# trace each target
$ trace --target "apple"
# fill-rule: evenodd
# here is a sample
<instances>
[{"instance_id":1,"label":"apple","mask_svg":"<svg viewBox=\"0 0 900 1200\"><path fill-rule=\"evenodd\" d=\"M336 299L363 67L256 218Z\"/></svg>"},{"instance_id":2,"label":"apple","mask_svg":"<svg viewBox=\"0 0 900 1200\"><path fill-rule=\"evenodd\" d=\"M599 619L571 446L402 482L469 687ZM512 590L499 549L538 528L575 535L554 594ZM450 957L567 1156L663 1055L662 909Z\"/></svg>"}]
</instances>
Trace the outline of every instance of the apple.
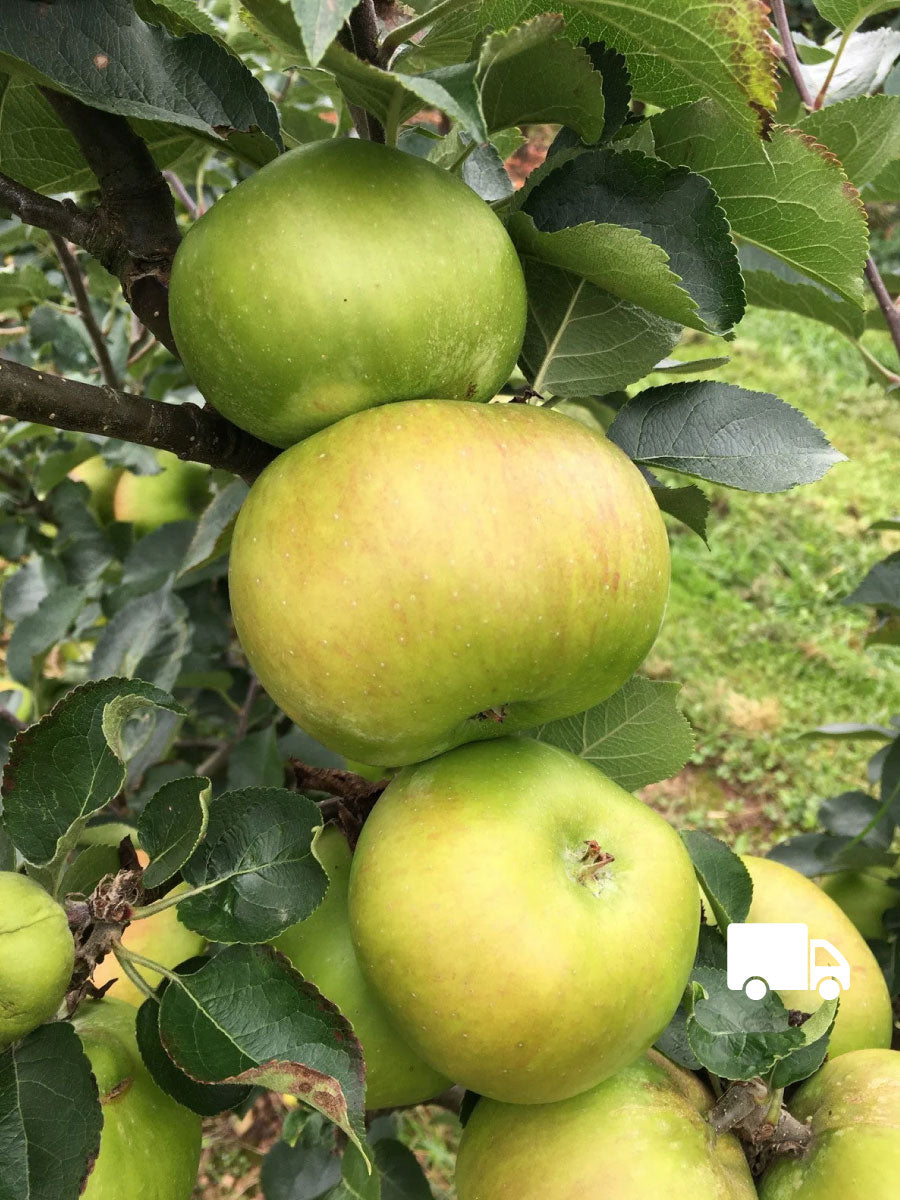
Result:
<instances>
[{"instance_id":1,"label":"apple","mask_svg":"<svg viewBox=\"0 0 900 1200\"><path fill-rule=\"evenodd\" d=\"M522 738L472 744L398 773L378 800L363 828L353 859L349 903L351 931L361 967L405 1039L438 1071L479 1094L520 1105L562 1100L593 1087L642 1054L666 1026L679 1004L694 960L699 930L699 890L688 855L676 833L661 817L583 760L549 745Z\"/></svg>"},{"instance_id":2,"label":"apple","mask_svg":"<svg viewBox=\"0 0 900 1200\"><path fill-rule=\"evenodd\" d=\"M371 1110L408 1106L429 1099L449 1087L451 1082L426 1065L400 1037L362 974L355 956L348 923L347 895L352 853L340 830L328 826L316 842L315 852L330 880L325 898L311 916L289 928L271 943L286 955L294 967L340 1009L351 1022L363 1048L366 1065L366 1107Z\"/></svg>"},{"instance_id":3,"label":"apple","mask_svg":"<svg viewBox=\"0 0 900 1200\"><path fill-rule=\"evenodd\" d=\"M24 875L4 870L0 875L0 1050L21 1038L55 1014L63 999L72 975L74 963L74 944L64 909L35 881Z\"/></svg>"},{"instance_id":4,"label":"apple","mask_svg":"<svg viewBox=\"0 0 900 1200\"><path fill-rule=\"evenodd\" d=\"M168 451L159 451L157 457L162 470L154 475L136 475L129 471L123 473L115 489L113 500L114 517L118 521L133 523L138 534L149 533L164 524L194 518L199 514L208 498L208 468L200 464L184 462Z\"/></svg>"},{"instance_id":5,"label":"apple","mask_svg":"<svg viewBox=\"0 0 900 1200\"><path fill-rule=\"evenodd\" d=\"M136 1009L122 1001L107 998L82 1003L73 1020L97 1083L104 1117L99 1153L81 1198L87 1200L189 1200L196 1181L201 1145L201 1118L172 1099L157 1086L144 1065L135 1040Z\"/></svg>"},{"instance_id":6,"label":"apple","mask_svg":"<svg viewBox=\"0 0 900 1200\"><path fill-rule=\"evenodd\" d=\"M759 1200L896 1200L900 1178L900 1052L884 1049L853 1051L830 1061L797 1092L788 1106L798 1120L811 1123L812 1141L802 1157L781 1157L775 1160L759 1183Z\"/></svg>"},{"instance_id":7,"label":"apple","mask_svg":"<svg viewBox=\"0 0 900 1200\"><path fill-rule=\"evenodd\" d=\"M106 524L113 520L113 499L115 491L124 469L120 467L108 467L101 454L97 454L85 460L69 472L69 476L73 481L85 483L91 493L90 508L99 523Z\"/></svg>"},{"instance_id":8,"label":"apple","mask_svg":"<svg viewBox=\"0 0 900 1200\"><path fill-rule=\"evenodd\" d=\"M773 860L746 855L742 859L753 881L753 897L747 920L751 922L802 922L808 925L810 939L827 939L844 955L850 966L850 988L841 992L839 1009L829 1045L829 1055L834 1058L850 1051L890 1046L892 1031L891 1002L882 972L872 952L849 918L814 882L788 866ZM816 991L779 991L780 997L788 1008L810 1013L817 1010L823 1000Z\"/></svg>"},{"instance_id":9,"label":"apple","mask_svg":"<svg viewBox=\"0 0 900 1200\"><path fill-rule=\"evenodd\" d=\"M144 918L133 921L126 927L121 940L125 947L152 960L169 969L202 952L206 944L202 936L186 928L178 918L176 905ZM110 952L93 971L92 980L97 988L112 979L117 980L106 994L138 1007L146 997L124 974L114 955ZM137 968L153 989L159 984L161 977L158 973L144 968ZM187 884L181 883L173 890L173 894L187 891Z\"/></svg>"},{"instance_id":10,"label":"apple","mask_svg":"<svg viewBox=\"0 0 900 1200\"><path fill-rule=\"evenodd\" d=\"M898 874L898 868L873 866L862 870L846 870L827 875L817 881L822 890L843 910L866 940L885 938L886 934L883 919L885 913L900 904L900 888L891 885L887 882Z\"/></svg>"},{"instance_id":11,"label":"apple","mask_svg":"<svg viewBox=\"0 0 900 1200\"><path fill-rule=\"evenodd\" d=\"M635 465L605 437L552 410L520 404L477 404L410 401L357 413L287 451L270 464L253 486L239 514L231 552L230 579L232 612L243 648L267 692L296 723L326 746L353 760L390 767L417 762L468 741L502 736L582 711L612 694L638 666L656 638L667 599L670 555L663 521L649 488Z\"/></svg>"},{"instance_id":12,"label":"apple","mask_svg":"<svg viewBox=\"0 0 900 1200\"><path fill-rule=\"evenodd\" d=\"M740 1144L731 1133L714 1137L705 1119L713 1099L696 1078L652 1050L593 1089L561 1102L526 1106L479 1099L463 1131L456 1166L456 1187L459 1200L573 1200L577 1197L607 1197L612 1200L756 1200L756 1191Z\"/></svg>"},{"instance_id":13,"label":"apple","mask_svg":"<svg viewBox=\"0 0 900 1200\"><path fill-rule=\"evenodd\" d=\"M189 230L175 257L169 290L172 330L182 359L204 397L232 422L277 446L288 446L353 412L392 401L419 398L487 400L500 390L514 368L524 335L526 306L524 278L514 246L493 210L460 180L423 159L365 141L338 139L310 144L283 155L226 194Z\"/></svg>"}]
</instances>

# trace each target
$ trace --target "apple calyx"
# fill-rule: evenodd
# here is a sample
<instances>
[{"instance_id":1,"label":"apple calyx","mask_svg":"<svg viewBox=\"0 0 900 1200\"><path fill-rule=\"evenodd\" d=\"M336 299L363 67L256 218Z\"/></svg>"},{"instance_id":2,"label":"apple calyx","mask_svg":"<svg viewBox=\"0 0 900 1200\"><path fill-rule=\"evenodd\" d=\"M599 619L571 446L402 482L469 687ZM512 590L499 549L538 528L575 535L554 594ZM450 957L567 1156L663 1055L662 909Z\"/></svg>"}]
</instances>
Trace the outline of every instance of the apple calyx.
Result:
<instances>
[{"instance_id":1,"label":"apple calyx","mask_svg":"<svg viewBox=\"0 0 900 1200\"><path fill-rule=\"evenodd\" d=\"M486 709L477 713L473 719L481 721L492 721L498 724L502 724L505 720L508 714L508 708L505 704L495 707Z\"/></svg>"},{"instance_id":2,"label":"apple calyx","mask_svg":"<svg viewBox=\"0 0 900 1200\"><path fill-rule=\"evenodd\" d=\"M579 860L580 865L576 872L576 880L586 886L599 883L603 869L615 860L613 855L605 851L595 839L586 839L584 843L585 849Z\"/></svg>"}]
</instances>

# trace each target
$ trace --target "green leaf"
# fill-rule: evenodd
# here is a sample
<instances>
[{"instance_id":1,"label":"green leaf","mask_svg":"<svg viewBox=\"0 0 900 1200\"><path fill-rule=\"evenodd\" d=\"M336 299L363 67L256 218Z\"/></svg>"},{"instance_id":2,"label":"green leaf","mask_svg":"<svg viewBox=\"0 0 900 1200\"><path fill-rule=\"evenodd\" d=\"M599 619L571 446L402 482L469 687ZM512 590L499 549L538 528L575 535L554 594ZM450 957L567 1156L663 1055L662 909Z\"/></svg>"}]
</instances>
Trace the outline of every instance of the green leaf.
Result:
<instances>
[{"instance_id":1,"label":"green leaf","mask_svg":"<svg viewBox=\"0 0 900 1200\"><path fill-rule=\"evenodd\" d=\"M841 602L846 605L866 604L888 612L900 613L900 551L892 554L872 567L854 591Z\"/></svg>"},{"instance_id":2,"label":"green leaf","mask_svg":"<svg viewBox=\"0 0 900 1200\"><path fill-rule=\"evenodd\" d=\"M561 397L600 394L619 389L645 375L679 341L681 327L603 291L578 276L527 256L522 262L528 293L528 317L520 361L524 375L538 393Z\"/></svg>"},{"instance_id":3,"label":"green leaf","mask_svg":"<svg viewBox=\"0 0 900 1200\"><path fill-rule=\"evenodd\" d=\"M4 0L4 21L0 25L0 66L67 93L96 108L130 117L169 122L216 136L259 129L280 146L277 112L262 86L236 57L217 41L203 33L173 38L165 29L145 23L135 12L131 0L56 0L51 4L36 4L29 0Z\"/></svg>"},{"instance_id":4,"label":"green leaf","mask_svg":"<svg viewBox=\"0 0 900 1200\"><path fill-rule=\"evenodd\" d=\"M228 946L194 973L167 987L160 1004L159 1029L163 1044L176 1065L199 1083L250 1083L293 1094L329 1118L361 1149L365 1136L363 1121L364 1068L361 1048L347 1019L270 946Z\"/></svg>"},{"instance_id":5,"label":"green leaf","mask_svg":"<svg viewBox=\"0 0 900 1200\"><path fill-rule=\"evenodd\" d=\"M842 50L840 60L829 83L825 100L827 105L877 91L886 82L900 49L900 33L891 28L884 27L862 32L853 32ZM801 71L808 90L813 96L817 96L824 85L831 67L831 62L822 62L802 67ZM836 33L823 46L835 55L841 46L842 36Z\"/></svg>"},{"instance_id":6,"label":"green leaf","mask_svg":"<svg viewBox=\"0 0 900 1200\"><path fill-rule=\"evenodd\" d=\"M828 324L852 340L860 338L865 329L865 313L858 306L796 271L779 259L752 245L745 245L740 248L739 258L749 305L793 313Z\"/></svg>"},{"instance_id":7,"label":"green leaf","mask_svg":"<svg viewBox=\"0 0 900 1200\"><path fill-rule=\"evenodd\" d=\"M379 1139L374 1147L376 1166L381 1178L381 1200L432 1200L433 1194L427 1179L415 1155L407 1146L393 1138Z\"/></svg>"},{"instance_id":8,"label":"green leaf","mask_svg":"<svg viewBox=\"0 0 900 1200\"><path fill-rule=\"evenodd\" d=\"M196 850L207 829L211 783L201 776L169 781L147 803L138 819L138 836L142 848L149 856L150 862L143 872L143 887L156 888L177 873Z\"/></svg>"},{"instance_id":9,"label":"green leaf","mask_svg":"<svg viewBox=\"0 0 900 1200\"><path fill-rule=\"evenodd\" d=\"M707 526L710 504L708 496L696 485L691 484L680 487L670 487L655 485L651 487L654 498L662 511L674 517L694 532L708 545Z\"/></svg>"},{"instance_id":10,"label":"green leaf","mask_svg":"<svg viewBox=\"0 0 900 1200\"><path fill-rule=\"evenodd\" d=\"M770 1085L774 1088L784 1088L807 1078L820 1068L825 1059L837 1014L837 1005L832 1002L821 1006L800 1027L806 1039L805 1044L792 1051L776 1064L770 1078Z\"/></svg>"},{"instance_id":11,"label":"green leaf","mask_svg":"<svg viewBox=\"0 0 900 1200\"><path fill-rule=\"evenodd\" d=\"M162 24L172 33L179 35L192 32L204 33L216 38L220 36L216 24L205 10L199 6L198 0L136 0L135 8L141 18L155 24Z\"/></svg>"},{"instance_id":12,"label":"green leaf","mask_svg":"<svg viewBox=\"0 0 900 1200\"><path fill-rule=\"evenodd\" d=\"M26 562L5 580L0 598L3 616L8 621L16 623L29 614L34 612L50 592L65 585L65 572L55 557L35 555L29 557Z\"/></svg>"},{"instance_id":13,"label":"green leaf","mask_svg":"<svg viewBox=\"0 0 900 1200\"><path fill-rule=\"evenodd\" d=\"M682 168L672 168L638 151L602 149L552 157L547 173L529 189L520 210L510 221L510 232L521 251L582 276L598 287L672 321L715 332L726 332L744 313L744 296L736 254L727 223L707 180ZM566 160L554 167L558 157Z\"/></svg>"},{"instance_id":14,"label":"green leaf","mask_svg":"<svg viewBox=\"0 0 900 1200\"><path fill-rule=\"evenodd\" d=\"M675 683L652 681L635 675L609 699L584 713L545 724L530 733L535 739L559 747L587 760L622 787L631 790L665 779L678 772L686 763L693 749L693 736L689 723L676 706L676 697L681 685Z\"/></svg>"},{"instance_id":15,"label":"green leaf","mask_svg":"<svg viewBox=\"0 0 900 1200\"><path fill-rule=\"evenodd\" d=\"M3 1168L0 1172L0 1200L72 1200L79 1195L98 1151L103 1120L96 1081L73 1026L64 1020L41 1025L23 1040L0 1053L0 1122Z\"/></svg>"},{"instance_id":16,"label":"green leaf","mask_svg":"<svg viewBox=\"0 0 900 1200\"><path fill-rule=\"evenodd\" d=\"M284 761L278 749L276 727L273 723L244 737L231 751L228 762L227 781L228 790L247 788L255 785L277 788L283 787L285 775Z\"/></svg>"},{"instance_id":17,"label":"green leaf","mask_svg":"<svg viewBox=\"0 0 900 1200\"><path fill-rule=\"evenodd\" d=\"M197 524L195 532L180 569L181 575L206 564L226 552L237 514L248 493L248 487L242 480L236 479L216 494L202 514Z\"/></svg>"},{"instance_id":18,"label":"green leaf","mask_svg":"<svg viewBox=\"0 0 900 1200\"><path fill-rule=\"evenodd\" d=\"M586 50L557 35L562 27L561 18L543 15L510 30L489 35L481 50L478 75L481 92L481 101L488 130L495 131L524 124L541 123L563 124L574 130L587 142L597 141L603 132L605 103L603 77L595 68Z\"/></svg>"},{"instance_id":19,"label":"green leaf","mask_svg":"<svg viewBox=\"0 0 900 1200\"><path fill-rule=\"evenodd\" d=\"M749 873L739 857L731 851L725 843L703 831L687 831L680 835L691 857L698 880L710 904L716 925L723 936L730 922L744 922L750 909L753 887Z\"/></svg>"},{"instance_id":20,"label":"green leaf","mask_svg":"<svg viewBox=\"0 0 900 1200\"><path fill-rule=\"evenodd\" d=\"M126 725L140 709L154 706L176 713L184 712L166 693L139 680L110 679L82 685L68 692L39 723L16 735L3 776L3 820L8 833L25 860L41 866L53 861L59 841L74 827L115 798L125 779L124 759L130 748Z\"/></svg>"},{"instance_id":21,"label":"green leaf","mask_svg":"<svg viewBox=\"0 0 900 1200\"><path fill-rule=\"evenodd\" d=\"M36 610L23 618L15 627L7 648L6 660L8 669L13 678L25 684L33 684L33 660L36 656L45 654L68 633L85 603L86 598L84 589L76 584L56 589L44 598Z\"/></svg>"},{"instance_id":22,"label":"green leaf","mask_svg":"<svg viewBox=\"0 0 900 1200\"><path fill-rule=\"evenodd\" d=\"M88 897L103 877L108 874L115 874L120 868L119 856L116 847L105 845L91 845L81 850L75 859L65 871L59 891L60 896L67 896L75 893Z\"/></svg>"},{"instance_id":23,"label":"green leaf","mask_svg":"<svg viewBox=\"0 0 900 1200\"><path fill-rule=\"evenodd\" d=\"M335 1146L334 1127L326 1124L318 1114L301 1114L302 1126L294 1136L289 1135L288 1118L284 1123L281 1140L276 1142L263 1160L260 1175L265 1200L325 1200L333 1187L340 1182L341 1161Z\"/></svg>"},{"instance_id":24,"label":"green leaf","mask_svg":"<svg viewBox=\"0 0 900 1200\"><path fill-rule=\"evenodd\" d=\"M187 610L182 600L172 592L170 584L126 603L104 627L96 643L90 665L91 678L101 679L111 675L142 678L167 690L175 684L190 643L190 631L187 620Z\"/></svg>"},{"instance_id":25,"label":"green leaf","mask_svg":"<svg viewBox=\"0 0 900 1200\"><path fill-rule=\"evenodd\" d=\"M817 9L822 17L841 30L854 28L873 15L894 9L897 5L891 0L818 0Z\"/></svg>"},{"instance_id":26,"label":"green leaf","mask_svg":"<svg viewBox=\"0 0 900 1200\"><path fill-rule=\"evenodd\" d=\"M849 178L858 189L873 182L888 165L900 158L900 96L875 95L859 97L830 105L807 115L797 124L800 131L813 137L837 156Z\"/></svg>"},{"instance_id":27,"label":"green leaf","mask_svg":"<svg viewBox=\"0 0 900 1200\"><path fill-rule=\"evenodd\" d=\"M31 263L20 267L16 266L0 270L0 313L14 313L24 307L33 305L59 295L59 290L52 285L41 270ZM0 158L0 169L8 171L1 157Z\"/></svg>"},{"instance_id":28,"label":"green leaf","mask_svg":"<svg viewBox=\"0 0 900 1200\"><path fill-rule=\"evenodd\" d=\"M300 29L310 65L317 66L355 5L356 0L291 0L291 6Z\"/></svg>"},{"instance_id":29,"label":"green leaf","mask_svg":"<svg viewBox=\"0 0 900 1200\"><path fill-rule=\"evenodd\" d=\"M801 413L769 393L752 392L733 385L708 380L668 384L641 392L619 410L607 434L634 460L652 467L666 468L739 489L760 492L776 492L816 480L844 456L831 447L824 435Z\"/></svg>"},{"instance_id":30,"label":"green leaf","mask_svg":"<svg viewBox=\"0 0 900 1200\"><path fill-rule=\"evenodd\" d=\"M191 887L204 889L200 894L186 897L178 906L182 923L214 942L265 942L312 913L325 895L328 878L312 852L313 840L323 821L318 808L307 796L280 788L252 787L218 796L211 805L206 836L181 872Z\"/></svg>"},{"instance_id":31,"label":"green leaf","mask_svg":"<svg viewBox=\"0 0 900 1200\"><path fill-rule=\"evenodd\" d=\"M654 116L651 121L658 156L672 165L683 165L709 179L736 235L785 261L791 267L860 307L864 300L863 269L868 251L866 218L858 195L837 159L807 133L779 126L774 129L768 142L748 140L730 129L707 100Z\"/></svg>"}]
</instances>

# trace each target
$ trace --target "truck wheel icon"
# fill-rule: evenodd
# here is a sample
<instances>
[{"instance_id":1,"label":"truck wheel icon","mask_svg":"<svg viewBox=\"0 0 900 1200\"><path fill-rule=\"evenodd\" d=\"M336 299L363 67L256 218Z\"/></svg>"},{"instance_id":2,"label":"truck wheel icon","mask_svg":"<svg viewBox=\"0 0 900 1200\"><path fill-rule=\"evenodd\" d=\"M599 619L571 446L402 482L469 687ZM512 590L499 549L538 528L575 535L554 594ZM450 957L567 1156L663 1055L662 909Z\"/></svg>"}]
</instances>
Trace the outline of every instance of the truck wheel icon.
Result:
<instances>
[{"instance_id":1,"label":"truck wheel icon","mask_svg":"<svg viewBox=\"0 0 900 1200\"><path fill-rule=\"evenodd\" d=\"M744 990L747 997L752 1000L760 1000L764 998L768 990L766 983L762 978L755 977L748 980L745 985Z\"/></svg>"},{"instance_id":2,"label":"truck wheel icon","mask_svg":"<svg viewBox=\"0 0 900 1200\"><path fill-rule=\"evenodd\" d=\"M841 989L841 984L835 979L830 977L822 980L818 987L818 994L825 1000L831 1000L836 998L840 995Z\"/></svg>"}]
</instances>

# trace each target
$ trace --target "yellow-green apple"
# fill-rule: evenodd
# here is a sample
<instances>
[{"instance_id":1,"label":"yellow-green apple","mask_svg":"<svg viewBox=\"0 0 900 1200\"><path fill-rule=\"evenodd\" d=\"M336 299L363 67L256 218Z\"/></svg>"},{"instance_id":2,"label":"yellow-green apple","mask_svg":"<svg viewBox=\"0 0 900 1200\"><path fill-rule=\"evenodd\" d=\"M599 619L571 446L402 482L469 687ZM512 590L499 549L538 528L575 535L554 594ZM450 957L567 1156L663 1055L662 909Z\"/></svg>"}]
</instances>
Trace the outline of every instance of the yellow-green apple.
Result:
<instances>
[{"instance_id":1,"label":"yellow-green apple","mask_svg":"<svg viewBox=\"0 0 900 1200\"><path fill-rule=\"evenodd\" d=\"M739 1141L729 1133L715 1137L705 1119L713 1099L697 1079L652 1050L593 1089L561 1102L525 1106L480 1099L463 1131L456 1166L456 1186L459 1200L573 1200L577 1197L605 1197L616 1200L757 1200L752 1178Z\"/></svg>"},{"instance_id":2,"label":"yellow-green apple","mask_svg":"<svg viewBox=\"0 0 900 1200\"><path fill-rule=\"evenodd\" d=\"M19 1039L55 1014L64 996L71 977L74 963L74 946L65 911L37 882L21 874L5 871L0 873L0 1049Z\"/></svg>"},{"instance_id":3,"label":"yellow-green apple","mask_svg":"<svg viewBox=\"0 0 900 1200\"><path fill-rule=\"evenodd\" d=\"M207 400L237 425L274 444L285 447L351 413L391 401L420 398L487 400L500 390L514 368L524 334L526 307L524 279L514 246L494 211L460 180L423 159L365 141L342 139L312 144L283 155L225 195L189 230L176 255L171 276L170 313L174 336L185 365Z\"/></svg>"},{"instance_id":4,"label":"yellow-green apple","mask_svg":"<svg viewBox=\"0 0 900 1200\"><path fill-rule=\"evenodd\" d=\"M863 870L846 870L830 874L819 879L818 883L822 890L833 899L852 921L866 940L885 938L884 915L888 910L900 905L900 888L891 885L888 881L897 877L899 868L871 866Z\"/></svg>"},{"instance_id":5,"label":"yellow-green apple","mask_svg":"<svg viewBox=\"0 0 900 1200\"><path fill-rule=\"evenodd\" d=\"M157 1086L144 1065L135 1040L136 1009L120 1000L106 999L82 1003L73 1020L97 1083L104 1117L99 1152L81 1200L189 1200L196 1180L201 1142L201 1118L172 1099Z\"/></svg>"},{"instance_id":6,"label":"yellow-green apple","mask_svg":"<svg viewBox=\"0 0 900 1200\"><path fill-rule=\"evenodd\" d=\"M325 899L310 917L289 928L272 943L290 959L293 966L339 1008L351 1022L363 1048L366 1066L366 1106L369 1110L415 1104L435 1096L451 1083L426 1064L401 1038L360 970L351 939L347 911L347 895L352 855L346 840L338 829L328 826L317 840L315 852L330 879Z\"/></svg>"},{"instance_id":7,"label":"yellow-green apple","mask_svg":"<svg viewBox=\"0 0 900 1200\"><path fill-rule=\"evenodd\" d=\"M788 1105L793 1116L802 1122L810 1122L812 1141L802 1156L778 1157L759 1183L759 1200L896 1200L900 1178L900 1052L885 1049L852 1051L828 1062L796 1094Z\"/></svg>"},{"instance_id":8,"label":"yellow-green apple","mask_svg":"<svg viewBox=\"0 0 900 1200\"><path fill-rule=\"evenodd\" d=\"M699 925L699 891L689 857L675 831L656 813L583 760L549 745L522 738L472 744L398 773L378 800L363 829L352 863L349 906L351 930L360 965L403 1036L431 1065L456 1082L493 1099L530 1104L567 1098L596 1085L644 1052L670 1020L682 996L695 955Z\"/></svg>"},{"instance_id":9,"label":"yellow-green apple","mask_svg":"<svg viewBox=\"0 0 900 1200\"><path fill-rule=\"evenodd\" d=\"M833 1057L855 1050L890 1046L892 1027L891 1002L881 969L863 938L838 905L811 880L789 867L776 861L747 855L741 857L753 881L753 897L747 920L751 922L802 922L808 926L810 939L827 939L842 953L850 966L850 988L841 993L839 1009L829 1045L829 1054ZM782 1000L788 1008L809 1013L816 1011L823 1000L815 990L779 991Z\"/></svg>"},{"instance_id":10,"label":"yellow-green apple","mask_svg":"<svg viewBox=\"0 0 900 1200\"><path fill-rule=\"evenodd\" d=\"M193 518L200 512L208 496L208 468L200 464L184 462L168 451L160 451L157 456L162 471L154 475L136 475L129 471L123 473L114 492L113 507L116 520L133 523L137 532L142 534L150 532L164 524Z\"/></svg>"},{"instance_id":11,"label":"yellow-green apple","mask_svg":"<svg viewBox=\"0 0 900 1200\"><path fill-rule=\"evenodd\" d=\"M170 969L203 951L206 941L198 934L186 928L178 919L177 906L172 906L145 918L133 921L126 927L121 940L125 947ZM92 982L98 987L115 978L107 994L138 1007L146 997L123 972L114 955L110 952L93 971ZM138 968L151 987L155 988L161 980L159 973L143 968ZM174 891L173 895L187 890L187 885L182 883Z\"/></svg>"},{"instance_id":12,"label":"yellow-green apple","mask_svg":"<svg viewBox=\"0 0 900 1200\"><path fill-rule=\"evenodd\" d=\"M83 482L91 493L90 508L99 522L105 524L113 519L113 500L115 491L123 472L123 467L108 467L101 454L97 454L85 460L69 472L69 477L77 482Z\"/></svg>"},{"instance_id":13,"label":"yellow-green apple","mask_svg":"<svg viewBox=\"0 0 900 1200\"><path fill-rule=\"evenodd\" d=\"M289 716L326 746L354 760L391 767L417 762L465 742L502 736L585 710L614 692L638 666L656 637L664 613L669 577L669 545L658 508L638 468L605 437L552 410L525 405L410 401L357 413L284 452L257 479L239 515L230 558L231 608L242 645L263 686Z\"/></svg>"}]
</instances>

